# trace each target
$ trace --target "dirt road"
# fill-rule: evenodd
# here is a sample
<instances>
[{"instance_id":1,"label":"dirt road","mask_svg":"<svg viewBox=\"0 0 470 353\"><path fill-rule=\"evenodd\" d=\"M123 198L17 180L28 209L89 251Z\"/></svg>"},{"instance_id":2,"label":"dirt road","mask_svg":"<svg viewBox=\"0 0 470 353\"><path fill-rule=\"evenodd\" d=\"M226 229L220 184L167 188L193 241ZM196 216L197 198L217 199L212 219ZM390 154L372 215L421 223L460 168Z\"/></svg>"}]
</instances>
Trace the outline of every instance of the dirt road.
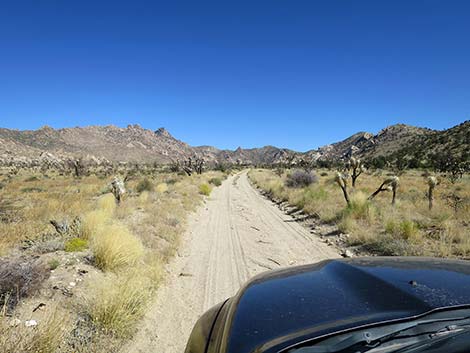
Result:
<instances>
[{"instance_id":1,"label":"dirt road","mask_svg":"<svg viewBox=\"0 0 470 353\"><path fill-rule=\"evenodd\" d=\"M282 267L316 262L328 258L339 257L335 251L311 235L309 231L282 212L269 201L265 199L250 185L246 172L228 178L219 188L214 190L204 206L192 216L179 253L168 266L169 275L159 291L157 301L149 311L135 339L127 345L124 351L128 353L141 352L172 353L182 353L193 325L199 316L207 309L235 293L245 281L254 275L267 270Z\"/></svg>"}]
</instances>

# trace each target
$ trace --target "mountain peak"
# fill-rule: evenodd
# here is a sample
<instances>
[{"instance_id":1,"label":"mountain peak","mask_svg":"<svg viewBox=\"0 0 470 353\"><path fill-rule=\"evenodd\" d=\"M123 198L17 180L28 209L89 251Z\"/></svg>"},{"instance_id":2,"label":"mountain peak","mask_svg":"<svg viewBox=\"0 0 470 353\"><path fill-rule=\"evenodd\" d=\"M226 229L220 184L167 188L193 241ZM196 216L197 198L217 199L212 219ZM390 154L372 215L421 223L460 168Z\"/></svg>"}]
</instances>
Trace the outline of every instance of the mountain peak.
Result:
<instances>
[{"instance_id":1,"label":"mountain peak","mask_svg":"<svg viewBox=\"0 0 470 353\"><path fill-rule=\"evenodd\" d=\"M161 127L155 131L155 134L158 136L166 137L168 138L172 138L172 135L163 127Z\"/></svg>"}]
</instances>

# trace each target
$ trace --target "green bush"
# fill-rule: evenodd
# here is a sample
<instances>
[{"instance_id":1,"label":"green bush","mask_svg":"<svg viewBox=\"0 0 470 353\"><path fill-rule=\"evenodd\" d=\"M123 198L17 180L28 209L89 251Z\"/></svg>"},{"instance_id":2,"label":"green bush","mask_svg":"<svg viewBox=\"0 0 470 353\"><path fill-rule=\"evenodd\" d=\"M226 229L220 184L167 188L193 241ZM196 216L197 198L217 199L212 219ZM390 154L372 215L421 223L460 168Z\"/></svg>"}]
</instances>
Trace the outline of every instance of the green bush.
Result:
<instances>
[{"instance_id":1,"label":"green bush","mask_svg":"<svg viewBox=\"0 0 470 353\"><path fill-rule=\"evenodd\" d=\"M358 219L365 220L369 222L372 222L375 216L376 210L367 198L365 194L361 192L358 192L350 196L350 203L343 211L343 216L347 216L357 220Z\"/></svg>"},{"instance_id":2,"label":"green bush","mask_svg":"<svg viewBox=\"0 0 470 353\"><path fill-rule=\"evenodd\" d=\"M142 180L137 184L136 189L137 192L140 193L144 191L152 191L154 190L154 186L150 180L146 178Z\"/></svg>"},{"instance_id":3,"label":"green bush","mask_svg":"<svg viewBox=\"0 0 470 353\"><path fill-rule=\"evenodd\" d=\"M211 187L207 184L201 184L199 187L199 193L206 196L209 196L211 192Z\"/></svg>"},{"instance_id":4,"label":"green bush","mask_svg":"<svg viewBox=\"0 0 470 353\"><path fill-rule=\"evenodd\" d=\"M65 251L68 252L79 252L84 250L88 247L88 243L85 239L77 238L72 238L65 243Z\"/></svg>"},{"instance_id":5,"label":"green bush","mask_svg":"<svg viewBox=\"0 0 470 353\"><path fill-rule=\"evenodd\" d=\"M48 263L50 270L54 270L60 265L60 261L57 259L51 259Z\"/></svg>"},{"instance_id":6,"label":"green bush","mask_svg":"<svg viewBox=\"0 0 470 353\"><path fill-rule=\"evenodd\" d=\"M223 183L222 182L220 178L211 178L209 181L209 183L215 186L219 186Z\"/></svg>"},{"instance_id":7,"label":"green bush","mask_svg":"<svg viewBox=\"0 0 470 353\"><path fill-rule=\"evenodd\" d=\"M399 237L406 240L412 239L416 239L418 237L419 229L418 225L414 222L410 220L404 220L399 222L392 220L388 220L385 225L385 232L392 235Z\"/></svg>"},{"instance_id":8,"label":"green bush","mask_svg":"<svg viewBox=\"0 0 470 353\"><path fill-rule=\"evenodd\" d=\"M37 181L40 179L36 176L32 176L27 178L26 177L25 182L30 182Z\"/></svg>"},{"instance_id":9,"label":"green bush","mask_svg":"<svg viewBox=\"0 0 470 353\"><path fill-rule=\"evenodd\" d=\"M26 193L35 192L41 192L45 191L41 188L37 187L29 187L21 189L21 191Z\"/></svg>"},{"instance_id":10,"label":"green bush","mask_svg":"<svg viewBox=\"0 0 470 353\"><path fill-rule=\"evenodd\" d=\"M409 220L405 220L400 223L400 228L401 234L404 239L408 239L416 237L419 230L417 224L414 222Z\"/></svg>"}]
</instances>

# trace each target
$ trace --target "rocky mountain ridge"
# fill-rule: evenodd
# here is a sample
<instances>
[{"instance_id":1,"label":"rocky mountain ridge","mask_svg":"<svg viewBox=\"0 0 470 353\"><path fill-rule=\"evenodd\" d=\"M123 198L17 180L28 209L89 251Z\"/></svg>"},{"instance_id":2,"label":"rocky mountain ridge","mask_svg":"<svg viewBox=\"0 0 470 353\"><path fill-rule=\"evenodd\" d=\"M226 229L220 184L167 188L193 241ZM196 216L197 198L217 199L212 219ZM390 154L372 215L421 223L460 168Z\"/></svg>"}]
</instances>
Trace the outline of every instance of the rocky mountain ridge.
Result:
<instances>
[{"instance_id":1,"label":"rocky mountain ridge","mask_svg":"<svg viewBox=\"0 0 470 353\"><path fill-rule=\"evenodd\" d=\"M79 158L85 158L93 164L100 164L113 162L128 163L154 163L163 164L192 157L204 158L207 163L222 163L255 164L253 165L288 163L301 159L309 161L335 161L342 160L352 155L365 159L371 159L393 155L407 156L415 150L421 151L423 157L432 151L450 149L457 153L470 150L470 120L452 128L440 131L400 124L393 125L385 128L376 134L368 132L359 132L341 141L303 153L271 146L247 149L223 150L210 146L193 147L175 138L164 128L153 131L134 124L123 128L111 125L105 126L92 126L56 129L46 126L36 130L16 130L0 128L0 165L37 166L46 163L51 165ZM424 150L418 147L427 146Z\"/></svg>"}]
</instances>

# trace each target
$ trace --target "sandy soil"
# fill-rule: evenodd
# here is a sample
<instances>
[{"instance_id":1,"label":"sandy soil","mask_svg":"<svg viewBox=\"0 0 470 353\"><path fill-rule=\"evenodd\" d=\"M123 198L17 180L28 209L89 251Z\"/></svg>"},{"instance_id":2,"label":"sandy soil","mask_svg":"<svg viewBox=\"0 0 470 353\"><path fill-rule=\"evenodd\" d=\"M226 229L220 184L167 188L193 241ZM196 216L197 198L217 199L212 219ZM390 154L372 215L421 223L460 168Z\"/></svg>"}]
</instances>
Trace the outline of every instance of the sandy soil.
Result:
<instances>
[{"instance_id":1,"label":"sandy soil","mask_svg":"<svg viewBox=\"0 0 470 353\"><path fill-rule=\"evenodd\" d=\"M270 269L316 262L328 258L338 257L338 253L314 236L310 232L281 211L271 202L262 197L249 183L246 171L226 180L220 187L215 189L203 207L192 216L179 253L167 267L168 274L167 279L159 291L156 302L148 312L135 338L124 349L125 353L144 352L169 353L182 353L194 323L203 312L212 306L235 294L242 284L252 276Z\"/></svg>"}]
</instances>

